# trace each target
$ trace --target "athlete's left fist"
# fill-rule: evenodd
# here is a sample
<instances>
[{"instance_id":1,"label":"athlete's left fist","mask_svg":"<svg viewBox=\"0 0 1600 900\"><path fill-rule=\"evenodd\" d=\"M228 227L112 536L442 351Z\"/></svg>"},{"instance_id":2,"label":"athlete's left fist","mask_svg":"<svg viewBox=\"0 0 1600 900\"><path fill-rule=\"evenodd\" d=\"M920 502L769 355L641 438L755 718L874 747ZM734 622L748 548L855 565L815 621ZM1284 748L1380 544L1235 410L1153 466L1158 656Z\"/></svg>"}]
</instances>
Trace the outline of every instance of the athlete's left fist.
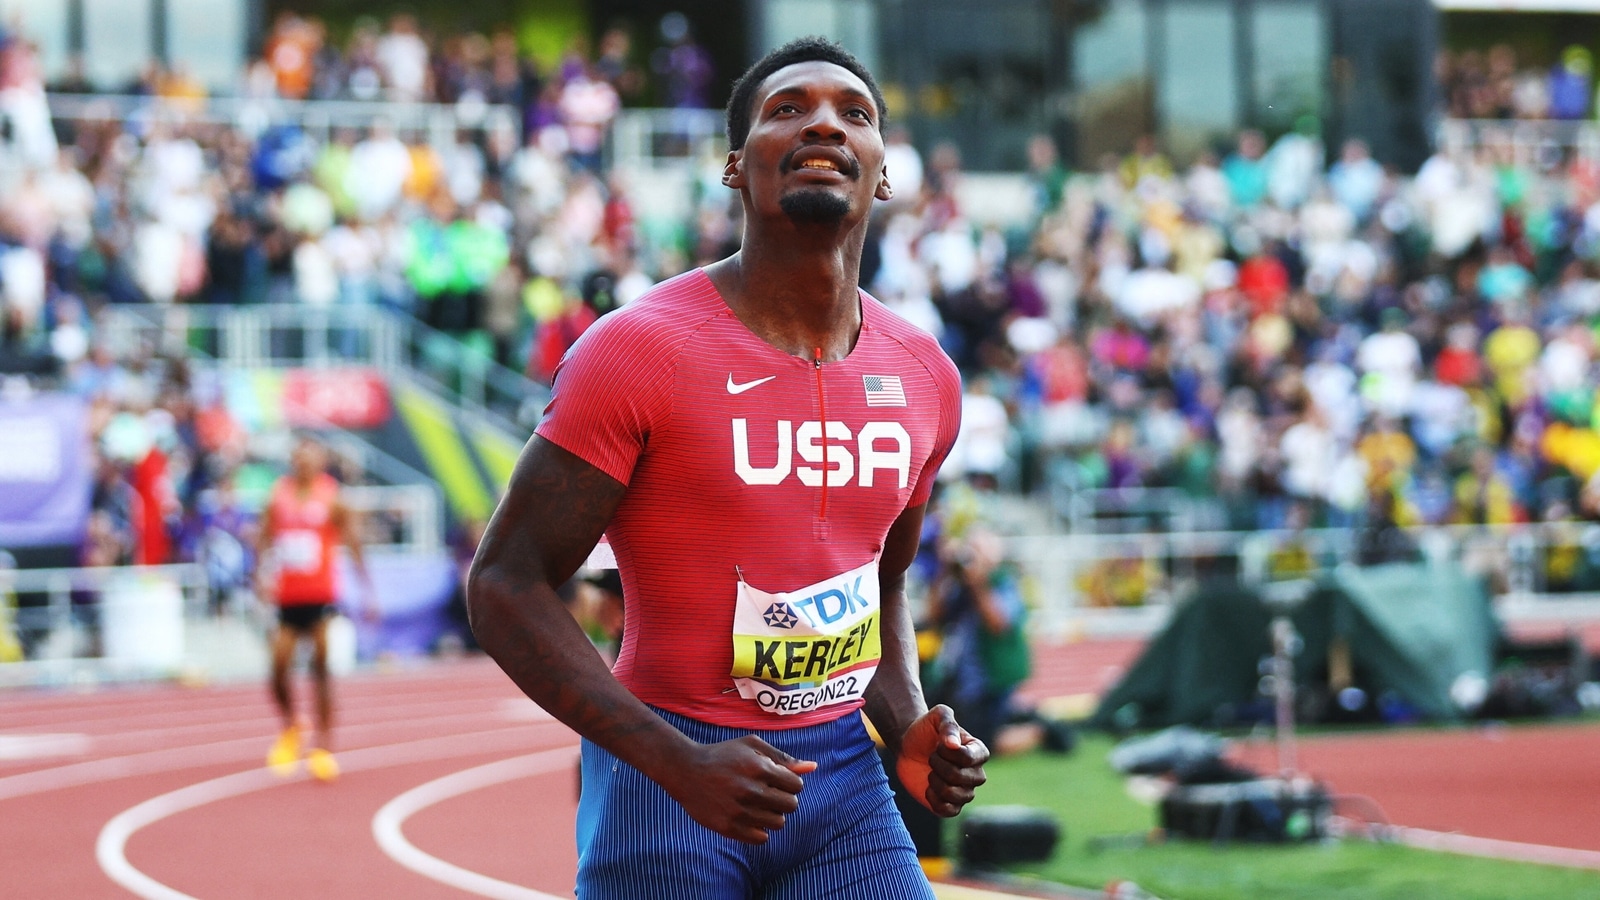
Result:
<instances>
[{"instance_id":1,"label":"athlete's left fist","mask_svg":"<svg viewBox=\"0 0 1600 900\"><path fill-rule=\"evenodd\" d=\"M939 704L911 724L904 734L896 767L899 778L910 794L936 815L947 818L957 815L963 806L972 800L976 789L987 781L982 766L990 758L990 751L984 744L960 727L948 705Z\"/></svg>"}]
</instances>

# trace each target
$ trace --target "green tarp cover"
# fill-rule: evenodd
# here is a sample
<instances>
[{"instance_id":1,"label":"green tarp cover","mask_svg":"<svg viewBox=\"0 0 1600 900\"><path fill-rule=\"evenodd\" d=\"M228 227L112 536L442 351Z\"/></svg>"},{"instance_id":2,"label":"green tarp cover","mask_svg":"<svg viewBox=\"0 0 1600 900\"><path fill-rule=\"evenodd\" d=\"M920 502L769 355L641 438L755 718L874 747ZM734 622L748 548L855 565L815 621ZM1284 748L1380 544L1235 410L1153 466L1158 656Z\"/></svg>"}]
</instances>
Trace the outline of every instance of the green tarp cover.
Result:
<instances>
[{"instance_id":1,"label":"green tarp cover","mask_svg":"<svg viewBox=\"0 0 1600 900\"><path fill-rule=\"evenodd\" d=\"M1375 696L1392 691L1428 719L1450 720L1461 715L1449 691L1462 674L1489 678L1498 634L1485 581L1454 568L1412 564L1397 564L1362 568L1344 567L1324 577L1292 617L1304 644L1296 660L1296 684L1327 679L1329 649L1338 637L1348 644L1357 682ZM1270 612L1255 592L1236 581L1212 582L1176 610L1167 628L1152 641L1138 661L1100 703L1093 723L1105 727L1164 727L1176 724L1217 725L1235 721L1242 707L1263 702L1259 689L1262 658L1271 655Z\"/></svg>"}]
</instances>

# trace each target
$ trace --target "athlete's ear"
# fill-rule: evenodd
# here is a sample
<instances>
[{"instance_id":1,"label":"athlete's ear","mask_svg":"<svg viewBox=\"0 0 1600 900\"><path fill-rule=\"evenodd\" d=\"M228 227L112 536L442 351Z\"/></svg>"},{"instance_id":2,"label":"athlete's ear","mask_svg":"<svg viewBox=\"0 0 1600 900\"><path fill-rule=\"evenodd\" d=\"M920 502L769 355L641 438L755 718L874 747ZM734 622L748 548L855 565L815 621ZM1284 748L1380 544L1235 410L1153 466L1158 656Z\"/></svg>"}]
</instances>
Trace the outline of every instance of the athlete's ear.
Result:
<instances>
[{"instance_id":1,"label":"athlete's ear","mask_svg":"<svg viewBox=\"0 0 1600 900\"><path fill-rule=\"evenodd\" d=\"M734 190L742 189L745 185L743 176L742 157L742 150L734 150L729 152L723 171L722 181L725 186Z\"/></svg>"},{"instance_id":2,"label":"athlete's ear","mask_svg":"<svg viewBox=\"0 0 1600 900\"><path fill-rule=\"evenodd\" d=\"M876 199L886 202L894 198L894 192L887 174L887 167L885 167L880 178L880 181L875 192Z\"/></svg>"}]
</instances>

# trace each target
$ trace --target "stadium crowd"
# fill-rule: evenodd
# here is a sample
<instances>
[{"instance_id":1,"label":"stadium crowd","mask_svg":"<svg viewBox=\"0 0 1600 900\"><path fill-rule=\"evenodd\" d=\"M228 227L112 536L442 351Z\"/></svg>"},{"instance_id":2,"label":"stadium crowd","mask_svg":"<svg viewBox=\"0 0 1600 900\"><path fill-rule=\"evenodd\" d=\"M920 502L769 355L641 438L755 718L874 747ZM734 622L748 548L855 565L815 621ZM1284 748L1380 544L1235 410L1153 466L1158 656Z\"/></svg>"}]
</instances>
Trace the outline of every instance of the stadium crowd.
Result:
<instances>
[{"instance_id":1,"label":"stadium crowd","mask_svg":"<svg viewBox=\"0 0 1600 900\"><path fill-rule=\"evenodd\" d=\"M1386 169L1353 139L1329 163L1314 120L1271 142L1254 131L1180 169L1147 137L1125 157L1069 174L1044 136L1029 146L1033 208L1014 224L977 225L962 208L960 155L948 145L920 154L903 129L890 127L889 168L900 198L874 216L862 279L881 299L940 337L967 377L966 425L948 474L988 486L1175 487L1216 503L1216 527L1273 527L1293 523L1498 523L1600 516L1600 436L1594 431L1594 324L1600 313L1600 167L1579 155L1522 163L1504 146L1437 153L1412 178ZM104 303L220 303L385 304L459 336L542 381L587 324L666 277L729 252L739 236L737 203L707 181L681 243L646 241L622 180L602 168L601 137L621 95L645 91L622 37L607 35L593 59L572 52L553 72L538 72L505 36L460 36L429 47L407 18L359 30L341 53L328 48L314 20L281 18L246 87L291 96L455 99L473 91L524 110L520 124L463 131L444 148L380 122L365 130L337 129L325 143L292 126L257 133L157 116L62 124L60 149L45 163L13 151L2 162L0 281L7 315L0 364L9 371L63 369L68 382L96 397L141 364L106 360L91 313ZM672 95L686 106L704 101L692 58ZM160 386L113 411L162 407ZM602 102L567 102L571 93L607 95ZM691 47L686 27L668 42Z\"/></svg>"},{"instance_id":2,"label":"stadium crowd","mask_svg":"<svg viewBox=\"0 0 1600 900\"><path fill-rule=\"evenodd\" d=\"M1584 120L1594 118L1593 59L1588 48L1575 44L1566 48L1557 62L1545 70L1521 65L1512 46L1498 43L1486 51L1472 50L1441 53L1435 62L1442 103L1448 116L1460 119Z\"/></svg>"}]
</instances>

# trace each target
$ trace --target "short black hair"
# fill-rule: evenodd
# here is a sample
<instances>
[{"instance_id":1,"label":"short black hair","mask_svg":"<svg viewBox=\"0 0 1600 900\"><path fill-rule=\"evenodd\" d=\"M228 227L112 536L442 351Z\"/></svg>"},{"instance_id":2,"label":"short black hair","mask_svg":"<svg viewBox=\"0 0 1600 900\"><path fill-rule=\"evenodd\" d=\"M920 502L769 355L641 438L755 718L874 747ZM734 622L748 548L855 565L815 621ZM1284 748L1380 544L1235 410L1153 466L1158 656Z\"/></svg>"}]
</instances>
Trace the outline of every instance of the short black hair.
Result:
<instances>
[{"instance_id":1,"label":"short black hair","mask_svg":"<svg viewBox=\"0 0 1600 900\"><path fill-rule=\"evenodd\" d=\"M757 88L771 75L781 69L800 63L818 61L833 64L845 69L861 79L868 88L876 106L880 132L887 115L885 99L873 75L854 55L837 43L825 37L808 36L793 40L771 51L755 63L734 83L726 111L726 134L731 151L742 149L751 127L751 109Z\"/></svg>"}]
</instances>

